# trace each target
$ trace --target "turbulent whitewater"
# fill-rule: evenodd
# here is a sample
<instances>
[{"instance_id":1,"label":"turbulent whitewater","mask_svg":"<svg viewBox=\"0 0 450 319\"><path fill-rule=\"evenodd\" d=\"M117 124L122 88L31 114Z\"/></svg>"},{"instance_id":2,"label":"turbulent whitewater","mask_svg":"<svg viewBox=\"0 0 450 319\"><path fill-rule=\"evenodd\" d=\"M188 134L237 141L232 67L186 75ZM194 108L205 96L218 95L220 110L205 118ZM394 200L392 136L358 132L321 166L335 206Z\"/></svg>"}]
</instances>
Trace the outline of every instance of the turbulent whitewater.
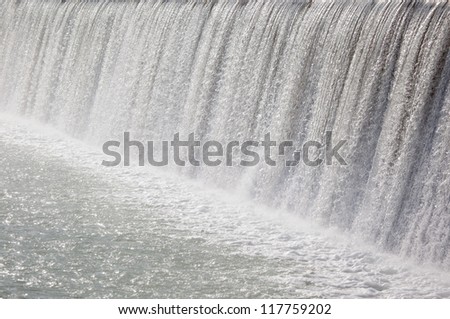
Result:
<instances>
[{"instance_id":1,"label":"turbulent whitewater","mask_svg":"<svg viewBox=\"0 0 450 319\"><path fill-rule=\"evenodd\" d=\"M193 132L202 139L237 140L261 140L268 131L274 139L295 141L320 140L326 131L333 131L334 138L348 140L344 151L348 166L290 167L261 165L253 169L239 167L187 168L184 173L220 187L245 193L256 200L358 235L367 241L395 254L450 267L450 86L450 6L444 1L321 1L267 0L229 1L223 0L109 1L5 0L0 6L0 110L33 118L52 125L77 138L98 145L129 130L137 140L168 140L176 132L183 134Z\"/></svg>"}]
</instances>

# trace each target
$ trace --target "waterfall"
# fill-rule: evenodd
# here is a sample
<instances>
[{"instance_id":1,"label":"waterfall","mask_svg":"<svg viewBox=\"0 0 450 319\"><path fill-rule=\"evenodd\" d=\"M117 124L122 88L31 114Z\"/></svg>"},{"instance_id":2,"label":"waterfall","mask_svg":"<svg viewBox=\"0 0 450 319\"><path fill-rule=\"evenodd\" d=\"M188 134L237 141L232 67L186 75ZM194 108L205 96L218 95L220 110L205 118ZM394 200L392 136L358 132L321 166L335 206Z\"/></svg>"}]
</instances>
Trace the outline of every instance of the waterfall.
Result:
<instances>
[{"instance_id":1,"label":"waterfall","mask_svg":"<svg viewBox=\"0 0 450 319\"><path fill-rule=\"evenodd\" d=\"M446 1L292 0L156 0L152 1L52 0L4 0L0 6L0 110L14 113L50 124L77 138L98 144L129 130L137 140L168 140L176 132L183 134L193 132L203 140L262 140L268 131L275 140L293 140L297 143L321 139L327 131L333 131L333 139L346 139L345 156L348 165L297 166L293 167L260 165L254 168L232 167L187 167L183 172L217 187L241 190L259 201L355 234L389 252L450 267L450 70L450 7Z\"/></svg>"}]
</instances>

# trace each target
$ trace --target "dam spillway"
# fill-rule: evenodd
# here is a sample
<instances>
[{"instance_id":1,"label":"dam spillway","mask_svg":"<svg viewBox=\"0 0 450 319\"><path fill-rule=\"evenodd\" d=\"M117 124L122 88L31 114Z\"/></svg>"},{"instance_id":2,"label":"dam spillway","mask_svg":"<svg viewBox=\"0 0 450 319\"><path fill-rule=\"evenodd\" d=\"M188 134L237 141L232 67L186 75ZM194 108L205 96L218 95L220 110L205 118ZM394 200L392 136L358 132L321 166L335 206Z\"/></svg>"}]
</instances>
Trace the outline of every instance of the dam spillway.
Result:
<instances>
[{"instance_id":1,"label":"dam spillway","mask_svg":"<svg viewBox=\"0 0 450 319\"><path fill-rule=\"evenodd\" d=\"M137 140L168 140L176 132L187 134L193 132L203 140L262 140L268 131L276 140L293 140L300 144L306 141L321 139L326 131L332 131L334 138L347 140L345 150L346 166L335 165L314 167L259 166L253 169L238 167L211 167L185 168L182 173L227 190L239 189L254 199L332 227L354 234L388 252L448 268L450 264L450 178L448 164L450 160L450 8L446 1L298 1L294 0L202 1L105 1L7 0L2 2L0 16L0 110L30 118L52 125L72 136L93 144L100 144L129 130Z\"/></svg>"}]
</instances>

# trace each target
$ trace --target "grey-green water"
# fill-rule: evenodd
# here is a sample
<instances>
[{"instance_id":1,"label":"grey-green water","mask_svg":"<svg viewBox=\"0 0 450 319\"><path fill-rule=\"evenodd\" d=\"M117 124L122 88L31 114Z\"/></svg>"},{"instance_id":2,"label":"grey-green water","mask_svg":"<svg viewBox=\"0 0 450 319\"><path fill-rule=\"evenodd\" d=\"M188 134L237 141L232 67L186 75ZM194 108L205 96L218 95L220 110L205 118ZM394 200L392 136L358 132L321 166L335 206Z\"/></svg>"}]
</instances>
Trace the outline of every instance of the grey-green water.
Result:
<instances>
[{"instance_id":1,"label":"grey-green water","mask_svg":"<svg viewBox=\"0 0 450 319\"><path fill-rule=\"evenodd\" d=\"M311 227L302 221L243 200L237 200L231 195L164 172L128 168L108 170L100 165L102 154L80 142L29 122L22 123L16 118L5 120L5 114L0 115L0 297L55 298L132 298L208 298L331 297L450 297L449 276L436 270L419 270L404 262L353 244L341 236Z\"/></svg>"}]
</instances>

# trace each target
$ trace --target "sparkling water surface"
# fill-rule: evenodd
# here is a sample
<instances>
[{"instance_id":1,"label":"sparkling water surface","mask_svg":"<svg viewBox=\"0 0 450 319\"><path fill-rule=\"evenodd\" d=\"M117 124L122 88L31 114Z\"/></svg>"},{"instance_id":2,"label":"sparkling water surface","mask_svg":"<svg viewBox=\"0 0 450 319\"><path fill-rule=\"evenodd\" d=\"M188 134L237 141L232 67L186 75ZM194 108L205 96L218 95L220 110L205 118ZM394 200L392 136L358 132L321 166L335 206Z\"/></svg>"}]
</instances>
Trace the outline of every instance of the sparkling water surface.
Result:
<instances>
[{"instance_id":1,"label":"sparkling water surface","mask_svg":"<svg viewBox=\"0 0 450 319\"><path fill-rule=\"evenodd\" d=\"M354 241L336 233L324 231L284 212L275 212L236 196L163 171L146 168L105 168L100 165L102 158L100 151L49 129L27 122L18 124L18 119L2 115L0 124L0 297L5 298L133 298L253 298L376 297L406 297L445 298L450 296L450 282L448 274L432 268L418 267L388 255L377 253L367 247L358 247Z\"/></svg>"}]
</instances>

